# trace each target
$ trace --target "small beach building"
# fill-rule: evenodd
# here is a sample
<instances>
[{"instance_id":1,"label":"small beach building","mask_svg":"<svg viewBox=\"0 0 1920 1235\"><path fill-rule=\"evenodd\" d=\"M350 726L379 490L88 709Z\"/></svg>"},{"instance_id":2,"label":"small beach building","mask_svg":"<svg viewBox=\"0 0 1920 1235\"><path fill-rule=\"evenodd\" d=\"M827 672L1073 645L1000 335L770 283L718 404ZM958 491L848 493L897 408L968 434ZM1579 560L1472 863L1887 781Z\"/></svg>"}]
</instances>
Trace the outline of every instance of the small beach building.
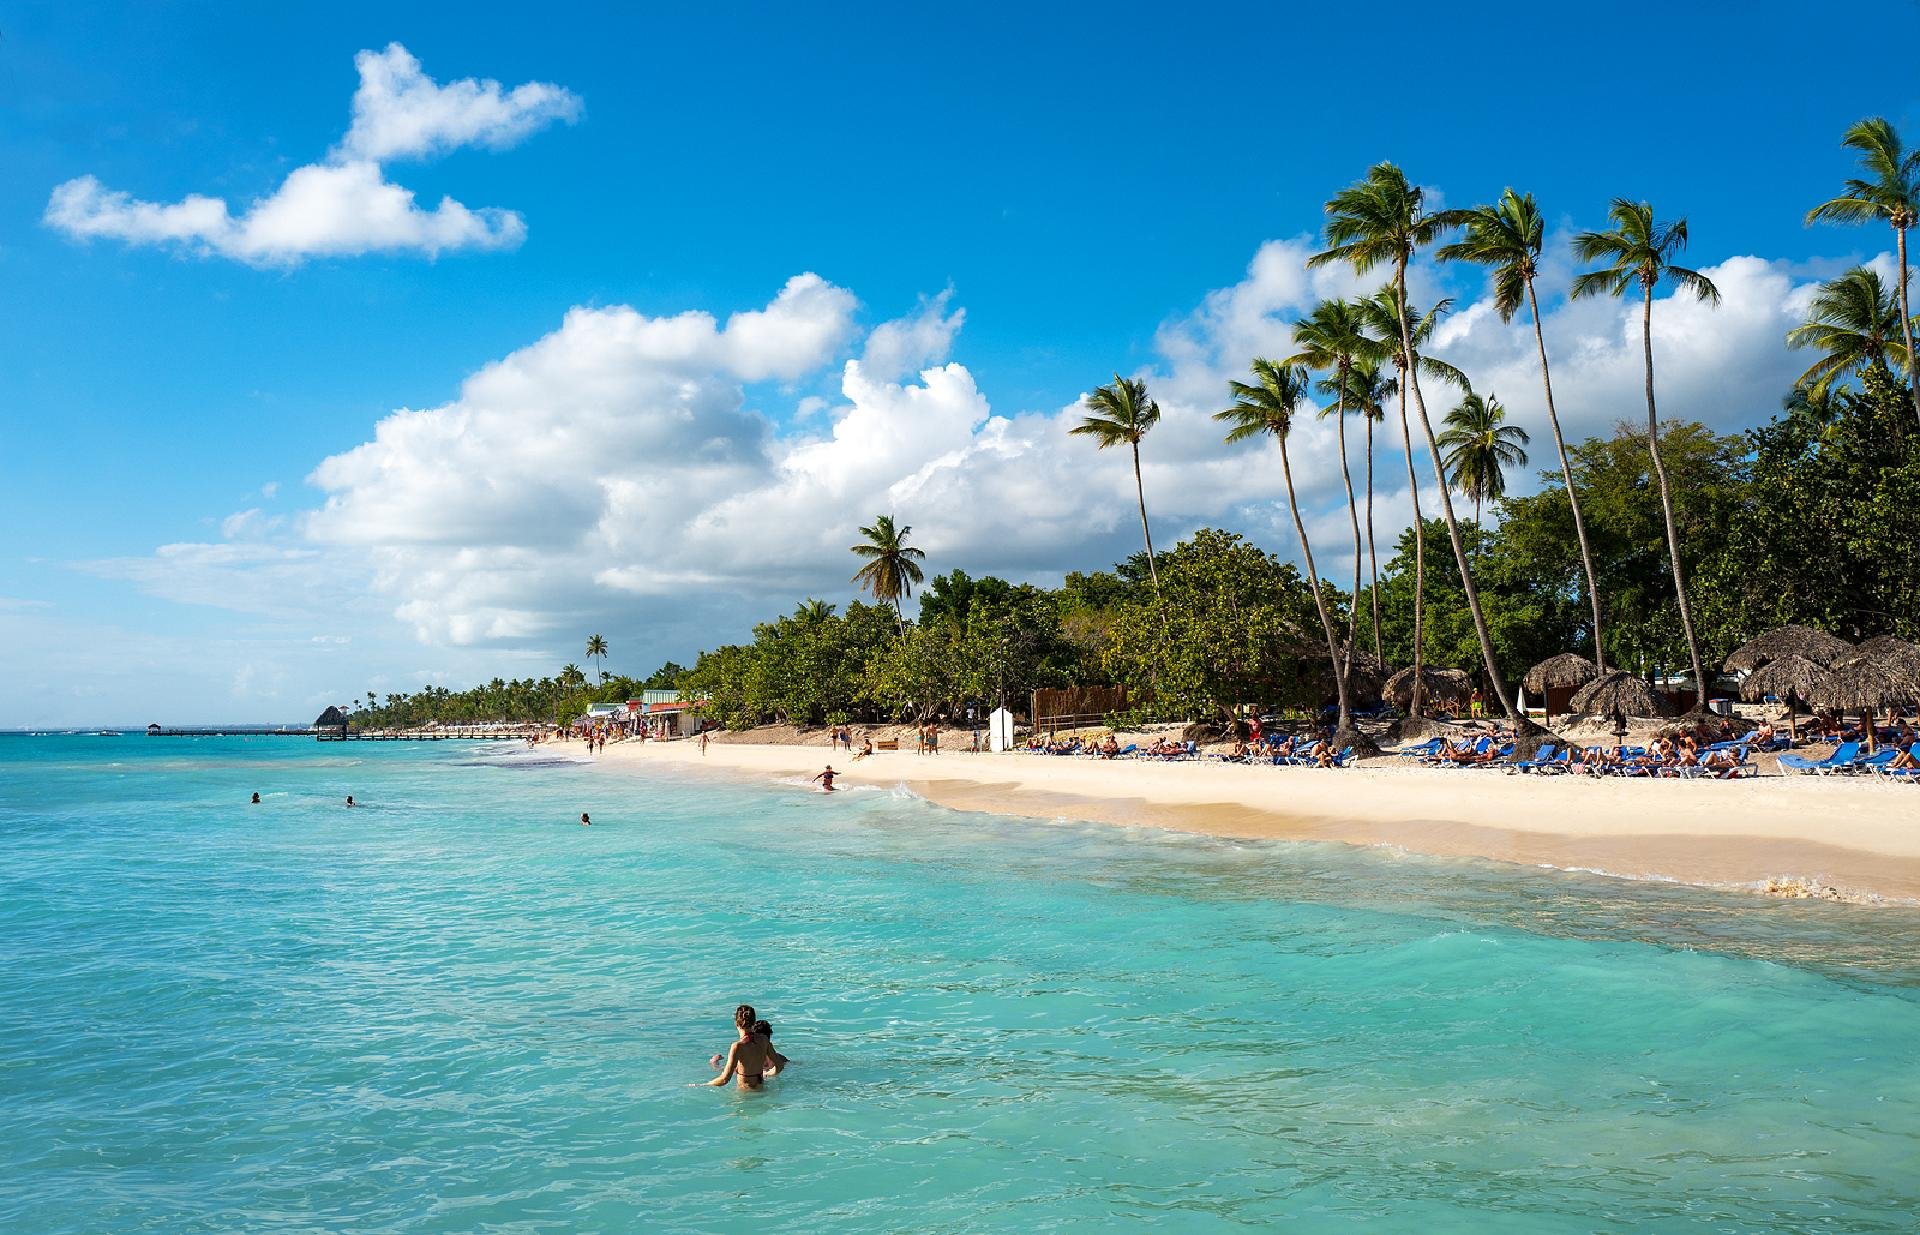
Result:
<instances>
[{"instance_id":1,"label":"small beach building","mask_svg":"<svg viewBox=\"0 0 1920 1235\"><path fill-rule=\"evenodd\" d=\"M684 701L677 690L665 689L644 689L639 699L628 701L627 707L634 710L651 735L660 738L685 737L697 733L705 718L703 708L705 701Z\"/></svg>"}]
</instances>

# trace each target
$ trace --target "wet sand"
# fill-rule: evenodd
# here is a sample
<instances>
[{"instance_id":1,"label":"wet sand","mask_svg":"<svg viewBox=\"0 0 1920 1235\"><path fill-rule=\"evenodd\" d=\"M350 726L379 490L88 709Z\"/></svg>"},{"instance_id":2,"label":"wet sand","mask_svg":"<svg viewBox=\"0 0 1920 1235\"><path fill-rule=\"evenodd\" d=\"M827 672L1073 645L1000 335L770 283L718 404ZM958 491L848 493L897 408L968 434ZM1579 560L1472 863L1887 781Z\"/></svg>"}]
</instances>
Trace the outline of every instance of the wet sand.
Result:
<instances>
[{"instance_id":1,"label":"wet sand","mask_svg":"<svg viewBox=\"0 0 1920 1235\"><path fill-rule=\"evenodd\" d=\"M817 747L713 742L703 757L694 742L615 744L598 757L603 768L676 767L772 778L814 774L830 761L847 784L903 785L945 807L1015 816L1076 819L1242 838L1329 841L1719 887L1865 901L1920 903L1920 786L1859 778L1769 777L1727 782L1519 776L1488 770L1444 770L1396 766L1380 761L1342 771L1201 762L1104 761L1017 753L993 754L882 752L862 762Z\"/></svg>"}]
</instances>

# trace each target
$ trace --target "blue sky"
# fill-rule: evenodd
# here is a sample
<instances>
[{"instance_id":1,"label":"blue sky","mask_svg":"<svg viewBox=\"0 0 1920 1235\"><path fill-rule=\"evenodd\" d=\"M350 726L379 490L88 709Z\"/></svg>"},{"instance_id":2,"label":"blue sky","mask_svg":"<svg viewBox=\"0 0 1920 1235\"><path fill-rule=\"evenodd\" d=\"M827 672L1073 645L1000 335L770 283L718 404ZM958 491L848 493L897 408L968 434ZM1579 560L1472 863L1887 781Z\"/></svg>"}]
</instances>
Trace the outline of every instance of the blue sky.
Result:
<instances>
[{"instance_id":1,"label":"blue sky","mask_svg":"<svg viewBox=\"0 0 1920 1235\"><path fill-rule=\"evenodd\" d=\"M715 13L607 7L534 17L500 7L331 6L299 10L201 5L15 6L0 22L0 419L0 631L0 725L305 717L317 700L440 681L549 671L600 628L632 672L730 635L803 592L845 596L844 545L883 501L945 551L935 565L1039 576L1106 563L1132 547L1115 459L1055 454L1061 412L1115 370L1153 376L1174 420L1199 421L1212 389L1326 285L1297 271L1324 197L1386 157L1459 205L1521 186L1567 229L1601 225L1608 197L1631 194L1691 220L1694 265L1726 268L1734 302L1709 319L1674 314L1677 414L1732 428L1768 414L1795 368L1777 336L1813 279L1886 251L1880 232L1803 228L1803 212L1849 174L1839 132L1868 113L1915 128L1915 99L1905 74L1820 71L1917 34L1913 5L1853 25L1771 4L1700 8L1663 26L1666 54L1594 47L1587 13L1521 5L1435 19L1395 5L1369 7L1363 32L1338 7L979 6L960 12L736 5ZM378 173L430 210L443 198L513 213L524 237L419 251L221 254L218 241L131 242L49 222L55 188L82 178L149 203L218 196L236 217L300 169L349 163L357 54L396 44L436 89L468 79L552 89L522 121L378 159ZM525 380L568 387L603 362L635 366L609 407L589 388L483 410L461 393L468 377L560 330L569 310L623 307L645 322L700 310L717 320L698 361L605 356L564 331ZM1223 522L1293 554L1256 459L1229 459L1176 427L1148 484L1166 531ZM725 342L729 315L768 309L793 277L821 280L781 361L741 359L760 335ZM1522 369L1473 309L1480 281L1443 270L1422 277L1461 299L1461 355L1500 377L1523 412ZM308 481L325 459L355 451L398 408L453 410L438 444L354 455L325 492ZM612 434L606 458L587 440L575 477L557 446L539 475L501 424L519 418L540 442ZM456 439L459 475L425 513L396 502ZM1595 309L1556 308L1565 337L1611 341L1617 323ZM1338 536L1336 462L1307 479L1328 536ZM466 502L526 530L470 544ZM1587 421L1596 431L1615 416L1613 385L1596 370ZM869 333L889 321L914 341L887 367ZM1402 19L1414 30L1403 71L1383 33ZM729 488L755 497L744 511L707 511ZM379 529L404 514L421 525L395 541Z\"/></svg>"}]
</instances>

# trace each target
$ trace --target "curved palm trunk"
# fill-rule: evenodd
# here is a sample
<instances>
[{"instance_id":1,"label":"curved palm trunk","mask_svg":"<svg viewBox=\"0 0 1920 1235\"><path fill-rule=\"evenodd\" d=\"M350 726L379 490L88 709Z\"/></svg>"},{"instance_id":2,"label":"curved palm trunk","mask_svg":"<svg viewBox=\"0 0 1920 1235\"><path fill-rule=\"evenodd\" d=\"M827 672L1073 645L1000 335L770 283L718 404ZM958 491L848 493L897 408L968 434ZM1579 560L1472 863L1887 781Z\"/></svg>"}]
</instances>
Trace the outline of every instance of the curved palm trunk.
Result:
<instances>
[{"instance_id":1,"label":"curved palm trunk","mask_svg":"<svg viewBox=\"0 0 1920 1235\"><path fill-rule=\"evenodd\" d=\"M1407 353L1403 352L1401 358L1401 380L1399 384L1399 413L1412 507L1415 544L1413 647L1413 672L1409 711L1410 719L1418 720L1424 717L1423 673L1424 669L1424 522L1420 506L1417 474L1410 434L1408 411Z\"/></svg>"},{"instance_id":2,"label":"curved palm trunk","mask_svg":"<svg viewBox=\"0 0 1920 1235\"><path fill-rule=\"evenodd\" d=\"M1342 459L1342 470L1348 501L1353 540L1353 580L1346 645L1340 672L1349 695L1354 646L1357 641L1359 609L1359 593L1362 576L1362 544L1356 496L1352 481L1344 433L1345 417L1345 386L1346 374L1342 371L1336 409L1338 446ZM1343 715L1341 723L1344 728L1350 722L1350 717Z\"/></svg>"},{"instance_id":3,"label":"curved palm trunk","mask_svg":"<svg viewBox=\"0 0 1920 1235\"><path fill-rule=\"evenodd\" d=\"M1407 364L1407 377L1429 450L1440 492L1443 515L1482 652L1489 683L1504 712L1517 729L1523 724L1500 673L1454 512L1439 449L1418 380L1416 359L1413 349L1405 295L1405 256L1397 259L1395 283L1403 349Z\"/></svg>"},{"instance_id":4,"label":"curved palm trunk","mask_svg":"<svg viewBox=\"0 0 1920 1235\"><path fill-rule=\"evenodd\" d=\"M1136 479L1136 488L1151 581L1157 598L1160 590L1154 553L1144 500L1144 494L1138 445L1137 440L1131 443L1133 463Z\"/></svg>"},{"instance_id":5,"label":"curved palm trunk","mask_svg":"<svg viewBox=\"0 0 1920 1235\"><path fill-rule=\"evenodd\" d=\"M1376 659L1384 665L1378 594L1378 574L1373 513L1373 421L1371 414L1366 415L1366 531L1370 578L1370 594L1373 641Z\"/></svg>"},{"instance_id":6,"label":"curved palm trunk","mask_svg":"<svg viewBox=\"0 0 1920 1235\"><path fill-rule=\"evenodd\" d=\"M1653 284L1643 282L1643 343L1645 362L1645 389L1649 421L1649 447L1659 489L1673 577L1692 669L1696 679L1698 709L1704 710L1707 702L1707 683L1704 675L1685 585L1668 478L1660 451L1650 327Z\"/></svg>"},{"instance_id":7,"label":"curved palm trunk","mask_svg":"<svg viewBox=\"0 0 1920 1235\"><path fill-rule=\"evenodd\" d=\"M1284 477L1293 521L1301 543L1307 574L1322 624L1335 679L1339 718L1337 732L1351 732L1351 711L1347 681L1342 669L1333 623L1326 603L1306 532L1299 510L1292 478L1286 437L1283 433L1279 438Z\"/></svg>"},{"instance_id":8,"label":"curved palm trunk","mask_svg":"<svg viewBox=\"0 0 1920 1235\"><path fill-rule=\"evenodd\" d=\"M1530 275L1526 281L1527 294L1534 327L1541 366L1548 414L1566 488L1586 579L1592 612L1595 664L1600 675L1606 674L1602 628L1601 606L1590 547L1555 404L1541 322L1532 280Z\"/></svg>"},{"instance_id":9,"label":"curved palm trunk","mask_svg":"<svg viewBox=\"0 0 1920 1235\"><path fill-rule=\"evenodd\" d=\"M1909 383L1917 419L1920 418L1920 357L1916 357L1909 302L1908 283L1907 228L1895 226L1900 272L1899 294L1903 334L1908 357Z\"/></svg>"}]
</instances>

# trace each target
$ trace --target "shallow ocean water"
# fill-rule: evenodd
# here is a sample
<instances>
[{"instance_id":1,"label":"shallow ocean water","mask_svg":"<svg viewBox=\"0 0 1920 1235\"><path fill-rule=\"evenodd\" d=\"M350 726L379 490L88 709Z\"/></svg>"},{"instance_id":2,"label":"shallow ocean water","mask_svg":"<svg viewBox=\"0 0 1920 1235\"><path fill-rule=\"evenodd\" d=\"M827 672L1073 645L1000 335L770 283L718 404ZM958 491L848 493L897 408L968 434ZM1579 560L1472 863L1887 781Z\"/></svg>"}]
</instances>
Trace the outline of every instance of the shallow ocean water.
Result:
<instances>
[{"instance_id":1,"label":"shallow ocean water","mask_svg":"<svg viewBox=\"0 0 1920 1235\"><path fill-rule=\"evenodd\" d=\"M901 792L807 793L795 786L673 774L615 775L510 747L125 738L0 738L0 1230L25 1233L152 1231L971 1231L1218 1230L1911 1232L1920 1200L1920 913L1762 898L1319 845L1266 844L948 812ZM741 1000L756 1003L797 1065L759 1094L698 1088Z\"/></svg>"}]
</instances>

